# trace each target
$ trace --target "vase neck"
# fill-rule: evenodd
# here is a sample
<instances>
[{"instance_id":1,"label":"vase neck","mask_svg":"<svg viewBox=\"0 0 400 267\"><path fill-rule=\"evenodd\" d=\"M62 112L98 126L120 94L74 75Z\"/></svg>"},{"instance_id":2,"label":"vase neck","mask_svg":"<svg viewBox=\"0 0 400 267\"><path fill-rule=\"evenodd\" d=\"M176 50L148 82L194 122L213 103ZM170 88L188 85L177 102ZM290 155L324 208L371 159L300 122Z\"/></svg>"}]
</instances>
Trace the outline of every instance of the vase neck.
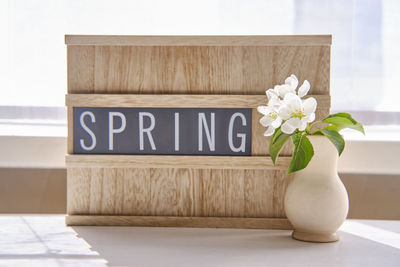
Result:
<instances>
[{"instance_id":1,"label":"vase neck","mask_svg":"<svg viewBox=\"0 0 400 267\"><path fill-rule=\"evenodd\" d=\"M314 151L314 155L308 165L303 171L313 171L313 172L317 171L326 170L324 171L331 170L337 172L338 153L335 147L327 137L323 136L308 136L309 139L313 146Z\"/></svg>"}]
</instances>

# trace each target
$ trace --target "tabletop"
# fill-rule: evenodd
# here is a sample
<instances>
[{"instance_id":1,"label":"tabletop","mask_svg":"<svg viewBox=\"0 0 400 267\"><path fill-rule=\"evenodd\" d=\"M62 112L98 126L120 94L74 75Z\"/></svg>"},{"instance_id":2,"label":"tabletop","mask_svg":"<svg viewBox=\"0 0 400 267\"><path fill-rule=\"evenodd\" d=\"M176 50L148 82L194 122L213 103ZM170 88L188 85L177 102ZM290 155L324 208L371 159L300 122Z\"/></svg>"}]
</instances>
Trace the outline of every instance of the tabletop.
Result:
<instances>
[{"instance_id":1,"label":"tabletop","mask_svg":"<svg viewBox=\"0 0 400 267\"><path fill-rule=\"evenodd\" d=\"M0 266L149 266L230 266L322 266L326 267L333 266L400 266L400 221L354 220L347 220L339 231L341 238L339 242L322 244L297 241L290 237L291 231L280 230L220 229L192 228L100 227L83 226L65 227L64 215L0 215Z\"/></svg>"}]
</instances>

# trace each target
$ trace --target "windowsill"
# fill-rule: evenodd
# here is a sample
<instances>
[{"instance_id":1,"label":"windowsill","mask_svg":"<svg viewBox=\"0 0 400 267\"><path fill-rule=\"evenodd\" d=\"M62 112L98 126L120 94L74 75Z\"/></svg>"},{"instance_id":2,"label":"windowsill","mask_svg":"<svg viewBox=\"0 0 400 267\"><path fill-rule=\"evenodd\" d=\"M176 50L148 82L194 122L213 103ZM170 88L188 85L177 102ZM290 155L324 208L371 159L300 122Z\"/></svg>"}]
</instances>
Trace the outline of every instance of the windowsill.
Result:
<instances>
[{"instance_id":1,"label":"windowsill","mask_svg":"<svg viewBox=\"0 0 400 267\"><path fill-rule=\"evenodd\" d=\"M3 138L5 136L12 136L35 137L67 137L67 126L64 121L52 120L51 121L47 120L43 121L37 120L10 120L0 119L0 138Z\"/></svg>"},{"instance_id":2,"label":"windowsill","mask_svg":"<svg viewBox=\"0 0 400 267\"><path fill-rule=\"evenodd\" d=\"M67 143L66 135L67 131L66 125L60 123L46 124L5 124L3 121L0 126L0 167L5 168L65 168L65 158ZM366 128L366 136L353 131L345 131L344 134L346 141L346 148L339 160L339 164L338 169L340 173L357 173L380 174L400 174L400 165L395 157L400 150L400 126L370 126Z\"/></svg>"},{"instance_id":3,"label":"windowsill","mask_svg":"<svg viewBox=\"0 0 400 267\"><path fill-rule=\"evenodd\" d=\"M365 142L369 141L374 142L385 141L396 142L400 142L400 126L390 125L383 126L369 126L365 127L366 136L357 131L346 129L341 132L344 136L346 141L361 141Z\"/></svg>"}]
</instances>

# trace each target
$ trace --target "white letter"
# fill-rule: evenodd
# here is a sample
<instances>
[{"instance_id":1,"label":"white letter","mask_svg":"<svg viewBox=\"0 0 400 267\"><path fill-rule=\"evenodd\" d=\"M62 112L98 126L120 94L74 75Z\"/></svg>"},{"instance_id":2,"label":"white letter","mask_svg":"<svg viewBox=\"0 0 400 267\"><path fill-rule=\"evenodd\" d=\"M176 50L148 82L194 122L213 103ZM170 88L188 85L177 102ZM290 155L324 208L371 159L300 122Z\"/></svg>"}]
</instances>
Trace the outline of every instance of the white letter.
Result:
<instances>
[{"instance_id":1,"label":"white letter","mask_svg":"<svg viewBox=\"0 0 400 267\"><path fill-rule=\"evenodd\" d=\"M126 124L126 119L125 115L120 112L109 112L109 150L113 150L113 137L114 133L120 133L125 130ZM121 127L117 129L114 129L113 124L114 120L114 116L116 116L120 118L121 120Z\"/></svg>"},{"instance_id":2,"label":"white letter","mask_svg":"<svg viewBox=\"0 0 400 267\"><path fill-rule=\"evenodd\" d=\"M242 125L245 126L247 125L245 116L241 113L234 113L231 117L229 125L228 136L229 145L230 149L234 152L245 152L245 148L246 134L240 133L241 134L237 134L237 137L241 138L241 145L238 147L234 147L232 138L233 132L233 128L234 122L236 117L240 117L242 120Z\"/></svg>"},{"instance_id":3,"label":"white letter","mask_svg":"<svg viewBox=\"0 0 400 267\"><path fill-rule=\"evenodd\" d=\"M84 121L84 117L87 115L89 115L92 123L95 123L95 117L93 113L89 111L86 111L82 113L80 117L80 123L82 127L90 136L92 140L92 144L90 146L86 146L83 139L80 139L80 144L83 149L89 151L94 149L96 145L96 137L92 131L85 125Z\"/></svg>"},{"instance_id":4,"label":"white letter","mask_svg":"<svg viewBox=\"0 0 400 267\"><path fill-rule=\"evenodd\" d=\"M139 136L140 150L144 150L144 133L146 132L148 138L151 146L152 150L156 150L156 149L151 133L155 126L155 119L154 115L148 112L139 112ZM144 129L143 126L143 117L146 116L150 118L150 125L148 128Z\"/></svg>"},{"instance_id":5,"label":"white letter","mask_svg":"<svg viewBox=\"0 0 400 267\"><path fill-rule=\"evenodd\" d=\"M179 113L176 112L174 115L175 119L175 151L179 151Z\"/></svg>"},{"instance_id":6,"label":"white letter","mask_svg":"<svg viewBox=\"0 0 400 267\"><path fill-rule=\"evenodd\" d=\"M202 133L203 125L204 125L205 130L209 146L210 147L210 151L215 151L215 113L211 113L211 135L206 120L205 113L199 113L198 116L198 147L199 151L203 151L203 138Z\"/></svg>"}]
</instances>

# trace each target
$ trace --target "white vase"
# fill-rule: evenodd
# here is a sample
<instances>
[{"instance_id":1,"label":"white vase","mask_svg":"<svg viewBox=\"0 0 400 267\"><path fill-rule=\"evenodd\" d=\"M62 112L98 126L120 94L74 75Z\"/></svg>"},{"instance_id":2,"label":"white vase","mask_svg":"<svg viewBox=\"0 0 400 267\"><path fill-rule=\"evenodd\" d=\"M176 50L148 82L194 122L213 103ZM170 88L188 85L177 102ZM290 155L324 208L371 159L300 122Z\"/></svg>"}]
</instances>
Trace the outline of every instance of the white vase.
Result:
<instances>
[{"instance_id":1,"label":"white vase","mask_svg":"<svg viewBox=\"0 0 400 267\"><path fill-rule=\"evenodd\" d=\"M291 223L294 227L292 237L299 240L313 242L333 242L339 240L338 234L336 232L343 223L347 216L348 210L348 196L345 188L337 173L338 152L329 139L323 136L308 136L314 148L314 155L307 167L301 171L295 172L292 180L289 184L286 191L284 202L284 206L286 215Z\"/></svg>"}]
</instances>

